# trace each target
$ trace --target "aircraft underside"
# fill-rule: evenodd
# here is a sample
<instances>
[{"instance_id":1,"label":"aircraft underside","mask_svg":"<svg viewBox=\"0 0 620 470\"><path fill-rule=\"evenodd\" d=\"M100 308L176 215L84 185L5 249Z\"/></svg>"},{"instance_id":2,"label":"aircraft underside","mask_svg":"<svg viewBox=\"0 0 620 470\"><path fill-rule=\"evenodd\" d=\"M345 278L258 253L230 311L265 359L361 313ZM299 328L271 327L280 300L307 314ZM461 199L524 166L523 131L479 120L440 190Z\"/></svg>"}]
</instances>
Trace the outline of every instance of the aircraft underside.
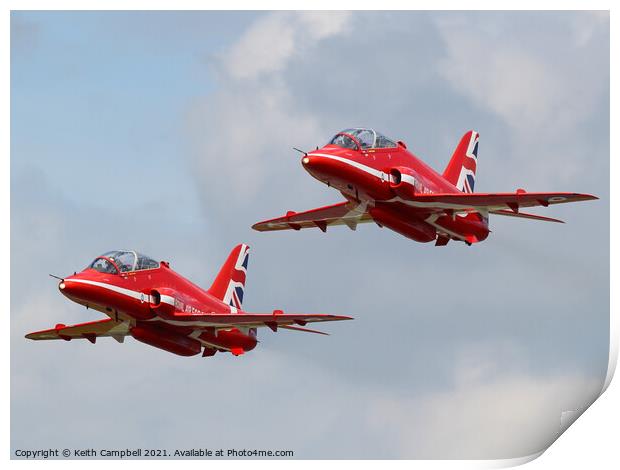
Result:
<instances>
[{"instance_id":1,"label":"aircraft underside","mask_svg":"<svg viewBox=\"0 0 620 470\"><path fill-rule=\"evenodd\" d=\"M196 329L192 327L173 327L166 325L155 324L151 322L140 321L130 328L130 333L133 338L146 344L183 356L192 356L200 353L204 356L212 356L217 352L230 352L235 355L240 355L255 348L257 342L255 329L249 329L247 334L236 328L228 329L218 329L211 327Z\"/></svg>"},{"instance_id":2,"label":"aircraft underside","mask_svg":"<svg viewBox=\"0 0 620 470\"><path fill-rule=\"evenodd\" d=\"M422 209L412 208L403 205L397 206L385 203L375 202L375 205L368 210L374 221L379 225L390 229L415 241L424 243L435 241L439 244L444 244L451 239L463 241L468 244L476 243L487 238L489 233L487 221L479 213L470 213L464 214L454 213L450 215L440 212L430 212Z\"/></svg>"}]
</instances>

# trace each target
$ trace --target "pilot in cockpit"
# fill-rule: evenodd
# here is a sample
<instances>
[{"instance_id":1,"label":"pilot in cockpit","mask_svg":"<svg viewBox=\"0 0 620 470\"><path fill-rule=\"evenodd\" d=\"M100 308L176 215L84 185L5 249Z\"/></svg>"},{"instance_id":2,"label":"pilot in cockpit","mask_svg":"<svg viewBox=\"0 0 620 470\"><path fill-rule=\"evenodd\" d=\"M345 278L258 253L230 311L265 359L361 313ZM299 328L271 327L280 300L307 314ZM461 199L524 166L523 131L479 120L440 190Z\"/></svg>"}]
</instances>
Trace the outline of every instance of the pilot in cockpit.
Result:
<instances>
[{"instance_id":1,"label":"pilot in cockpit","mask_svg":"<svg viewBox=\"0 0 620 470\"><path fill-rule=\"evenodd\" d=\"M106 253L96 258L89 267L103 273L115 274L158 268L160 264L151 258L132 250L114 250Z\"/></svg>"}]
</instances>

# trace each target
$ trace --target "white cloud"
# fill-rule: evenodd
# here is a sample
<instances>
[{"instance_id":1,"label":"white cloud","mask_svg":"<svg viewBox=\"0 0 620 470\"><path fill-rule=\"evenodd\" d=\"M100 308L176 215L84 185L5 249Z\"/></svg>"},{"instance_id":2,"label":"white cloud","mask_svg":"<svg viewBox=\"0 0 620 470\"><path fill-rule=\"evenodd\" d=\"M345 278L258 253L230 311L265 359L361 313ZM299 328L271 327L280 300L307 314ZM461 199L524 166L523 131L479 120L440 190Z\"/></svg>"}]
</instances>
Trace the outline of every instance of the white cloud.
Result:
<instances>
[{"instance_id":1,"label":"white cloud","mask_svg":"<svg viewBox=\"0 0 620 470\"><path fill-rule=\"evenodd\" d=\"M560 132L571 129L589 115L603 88L599 77L589 74L586 65L577 78L570 73L573 65L573 55L562 52L551 58L547 53L523 43L521 37L510 34L503 28L474 28L467 19L450 19L441 18L436 22L446 47L446 56L439 62L439 71L457 92L464 94L480 105L484 106L497 114L516 130L526 134L541 128L559 128ZM580 29L574 28L573 44L565 44L568 50L574 47L585 47L592 40L593 28L601 23L598 16L579 16ZM532 35L534 39L545 40L536 30ZM589 86L583 86L584 75L587 79Z\"/></svg>"},{"instance_id":2,"label":"white cloud","mask_svg":"<svg viewBox=\"0 0 620 470\"><path fill-rule=\"evenodd\" d=\"M376 401L369 415L369 425L381 433L386 433L394 438L394 452L401 458L488 459L493 458L504 459L528 456L544 450L599 396L602 381L581 374L551 375L539 377L514 370L499 370L493 366L494 373L489 373L489 363L500 364L488 356L480 356L481 368L472 363L457 365L454 372L454 385L449 388L422 396L405 397L389 394ZM489 348L488 353L497 354L497 350Z\"/></svg>"},{"instance_id":3,"label":"white cloud","mask_svg":"<svg viewBox=\"0 0 620 470\"><path fill-rule=\"evenodd\" d=\"M574 34L576 44L581 47L587 46L597 31L608 29L610 20L609 11L599 10L597 11L584 11L582 16L571 17L570 24Z\"/></svg>"},{"instance_id":4,"label":"white cloud","mask_svg":"<svg viewBox=\"0 0 620 470\"><path fill-rule=\"evenodd\" d=\"M583 126L600 107L601 101L608 89L609 82L600 72L605 66L606 56L598 52L608 44L607 28L608 16L587 14L560 16L551 30L546 23L536 22L542 17L535 17L529 28L516 28L513 14L509 16L494 17L492 24L485 24L471 14L458 17L437 17L436 24L445 45L445 56L438 61L438 71L455 91L470 99L475 105L496 115L509 127L514 140L508 143L504 152L526 164L526 160L532 158L532 145L545 154L545 159L537 162L536 182L541 184L562 183L580 177L581 169L593 158L588 152L593 148L582 148L579 144ZM528 19L521 14L521 21Z\"/></svg>"},{"instance_id":5,"label":"white cloud","mask_svg":"<svg viewBox=\"0 0 620 470\"><path fill-rule=\"evenodd\" d=\"M449 58L442 63L440 69L444 77L457 89L469 95L472 100L489 108L515 127L524 131L530 128L543 125L557 111L557 107L566 99L565 90L556 85L556 80L549 66L542 61L538 60L527 52L511 45L496 48L487 46L487 39L473 36L469 31L448 36L447 46ZM472 58L472 51L486 50L481 58L476 52Z\"/></svg>"},{"instance_id":6,"label":"white cloud","mask_svg":"<svg viewBox=\"0 0 620 470\"><path fill-rule=\"evenodd\" d=\"M294 26L289 20L290 13L274 13L263 18L254 24L225 55L223 61L228 76L237 79L255 78L261 74L280 70L295 50L295 35Z\"/></svg>"},{"instance_id":7,"label":"white cloud","mask_svg":"<svg viewBox=\"0 0 620 470\"><path fill-rule=\"evenodd\" d=\"M290 146L276 146L274 142L293 136L300 142L311 140L313 135L320 134L318 122L314 117L299 110L293 109L291 96L284 86L270 85L258 87L250 85L242 90L224 88L215 95L194 105L190 118L192 128L194 163L203 190L208 194L229 194L229 203L236 206L244 203L259 192L271 175L272 181L280 181L278 171L278 160L285 156L289 158L291 153Z\"/></svg>"},{"instance_id":8,"label":"white cloud","mask_svg":"<svg viewBox=\"0 0 620 470\"><path fill-rule=\"evenodd\" d=\"M32 322L52 305L62 306L53 311L82 311L52 291L39 292L13 312L13 348L12 393L21 399L13 401L14 446L41 446L90 447L94 441L103 446L153 446L172 445L184 447L242 447L273 448L276 441L279 448L293 449L299 458L509 458L526 456L546 448L566 426L564 411L575 410L572 420L598 395L601 382L578 373L538 377L518 371L523 352L511 344L497 342L484 345L474 343L459 350L451 384L421 392L408 392L368 380L361 385L333 368L331 362L316 361L298 354L296 350L278 351L269 347L282 339L263 331L260 348L238 359L224 354L211 358L180 358L127 338L123 345L108 338L100 339L95 346L85 341L30 342L20 337ZM117 427L119 416L132 416L114 433L100 434L100 430ZM56 435L57 422L81 432ZM185 399L163 408L160 404L181 393ZM55 400L40 399L39 391L45 388ZM45 414L49 426L33 425ZM509 370L501 369L508 359L514 366ZM178 432L185 432L185 439L178 441ZM304 343L318 340L303 336ZM277 406L264 406L275 399ZM90 413L95 406L101 413Z\"/></svg>"},{"instance_id":9,"label":"white cloud","mask_svg":"<svg viewBox=\"0 0 620 470\"><path fill-rule=\"evenodd\" d=\"M255 196L267 185L282 180L278 161L283 158L290 158L291 146L284 142L294 136L295 144L302 146L324 132L315 116L295 106L295 100L281 74L292 58L306 54L320 41L347 31L351 14L347 12L274 12L260 17L220 58L217 69L221 72L221 81L216 92L204 99L194 103L189 114L188 125L192 142L193 160L201 187L207 195L228 193L231 205L238 206Z\"/></svg>"},{"instance_id":10,"label":"white cloud","mask_svg":"<svg viewBox=\"0 0 620 470\"><path fill-rule=\"evenodd\" d=\"M262 75L280 71L285 67L288 60L295 54L302 54L305 49L312 47L314 42L343 32L346 28L350 16L350 12L272 12L258 19L239 40L223 55L222 60L227 77L239 80L256 79Z\"/></svg>"}]
</instances>

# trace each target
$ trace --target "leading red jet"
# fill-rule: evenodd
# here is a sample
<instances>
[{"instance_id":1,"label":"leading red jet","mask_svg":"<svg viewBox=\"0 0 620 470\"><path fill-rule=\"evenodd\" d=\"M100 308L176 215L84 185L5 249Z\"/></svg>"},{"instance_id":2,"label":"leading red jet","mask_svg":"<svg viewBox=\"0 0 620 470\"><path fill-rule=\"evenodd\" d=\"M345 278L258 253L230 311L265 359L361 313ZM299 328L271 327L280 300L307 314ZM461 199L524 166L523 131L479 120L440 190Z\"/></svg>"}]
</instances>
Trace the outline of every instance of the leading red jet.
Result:
<instances>
[{"instance_id":1,"label":"leading red jet","mask_svg":"<svg viewBox=\"0 0 620 470\"><path fill-rule=\"evenodd\" d=\"M450 240L462 241L469 245L485 240L489 234L488 217L492 214L553 222L563 222L559 220L523 212L520 208L598 199L592 195L561 192L530 192L520 189L513 193L473 193L477 166L479 134L474 131L467 132L460 141L443 173L439 174L410 152L402 141L397 142L372 129L354 128L339 132L325 147L309 152L303 152L302 165L315 178L342 193L347 201L298 213L290 211L284 216L256 223L253 228L259 231L316 228L326 232L328 225L346 225L354 231L359 223L374 222L381 227L387 227L417 242L434 242L438 246L446 245Z\"/></svg>"},{"instance_id":2,"label":"leading red jet","mask_svg":"<svg viewBox=\"0 0 620 470\"><path fill-rule=\"evenodd\" d=\"M202 352L202 356L212 356L218 351L240 355L253 349L257 343L257 328L266 327L276 331L280 328L297 331L326 334L315 330L303 328L307 323L351 319L351 317L322 314L287 314L275 309L272 314L249 313L242 311L242 305L250 248L243 243L233 249L210 288L204 290L172 270L167 262L158 262L137 252L129 250L112 251L98 257L83 271L60 280L59 291L74 302L104 313L110 318L71 326L59 324L54 328L27 334L26 338L37 340L63 339L68 340L83 338L95 344L97 337L110 336L122 343L125 337L130 335L139 341L181 356L193 356Z\"/></svg>"}]
</instances>

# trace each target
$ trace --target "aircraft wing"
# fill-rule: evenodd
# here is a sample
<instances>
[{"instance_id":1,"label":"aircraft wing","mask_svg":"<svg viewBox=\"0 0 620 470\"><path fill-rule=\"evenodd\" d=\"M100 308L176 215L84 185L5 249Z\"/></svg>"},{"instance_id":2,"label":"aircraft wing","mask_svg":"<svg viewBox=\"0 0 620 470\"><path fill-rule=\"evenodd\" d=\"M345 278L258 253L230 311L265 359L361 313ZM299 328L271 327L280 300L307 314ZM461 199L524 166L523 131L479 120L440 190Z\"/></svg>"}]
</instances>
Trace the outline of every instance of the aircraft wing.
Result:
<instances>
[{"instance_id":1,"label":"aircraft wing","mask_svg":"<svg viewBox=\"0 0 620 470\"><path fill-rule=\"evenodd\" d=\"M284 216L256 223L251 227L258 231L265 231L286 230L290 229L297 230L308 228L318 228L326 232L327 226L338 225L346 225L354 231L358 223L365 223L374 221L366 209L366 204L359 204L349 201L345 201L340 203L332 205L301 212L290 211Z\"/></svg>"},{"instance_id":2,"label":"aircraft wing","mask_svg":"<svg viewBox=\"0 0 620 470\"><path fill-rule=\"evenodd\" d=\"M539 193L518 191L514 193L435 193L416 195L406 201L413 206L434 208L438 211L454 211L459 212L486 211L490 212L510 210L516 215L522 207L547 206L555 204L590 200L599 199L594 196L586 194L570 193ZM502 215L507 215L506 213L498 212ZM538 218L538 216L528 218Z\"/></svg>"},{"instance_id":3,"label":"aircraft wing","mask_svg":"<svg viewBox=\"0 0 620 470\"><path fill-rule=\"evenodd\" d=\"M62 339L67 340L84 338L95 344L96 337L110 336L122 343L125 336L129 335L129 324L126 322L117 322L109 318L102 320L67 326L63 324L57 324L54 328L35 332L27 334L26 338L34 340L45 340Z\"/></svg>"},{"instance_id":4,"label":"aircraft wing","mask_svg":"<svg viewBox=\"0 0 620 470\"><path fill-rule=\"evenodd\" d=\"M290 327L293 325L305 326L308 323L332 321L351 320L352 317L327 314L286 314L276 310L275 313L266 314L256 313L220 314L199 315L187 314L175 314L173 322L179 320L179 325L189 324L200 326L221 328L226 327L268 327L275 331L280 327L289 327L288 329L292 329L304 331L304 328Z\"/></svg>"}]
</instances>

